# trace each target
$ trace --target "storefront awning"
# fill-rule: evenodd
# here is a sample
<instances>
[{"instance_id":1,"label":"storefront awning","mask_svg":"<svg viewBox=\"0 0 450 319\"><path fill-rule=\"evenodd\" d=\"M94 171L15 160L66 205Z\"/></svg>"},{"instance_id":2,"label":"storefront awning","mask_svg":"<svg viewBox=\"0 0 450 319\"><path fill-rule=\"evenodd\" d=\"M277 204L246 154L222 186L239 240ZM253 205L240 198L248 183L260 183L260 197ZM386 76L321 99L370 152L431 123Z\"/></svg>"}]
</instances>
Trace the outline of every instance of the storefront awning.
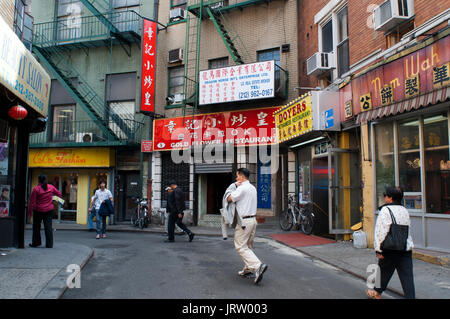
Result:
<instances>
[{"instance_id":1,"label":"storefront awning","mask_svg":"<svg viewBox=\"0 0 450 319\"><path fill-rule=\"evenodd\" d=\"M385 106L361 113L358 114L356 122L359 124L385 117L392 116L419 109L430 105L434 105L440 102L444 102L450 99L450 85L418 96L414 98L408 99Z\"/></svg>"}]
</instances>

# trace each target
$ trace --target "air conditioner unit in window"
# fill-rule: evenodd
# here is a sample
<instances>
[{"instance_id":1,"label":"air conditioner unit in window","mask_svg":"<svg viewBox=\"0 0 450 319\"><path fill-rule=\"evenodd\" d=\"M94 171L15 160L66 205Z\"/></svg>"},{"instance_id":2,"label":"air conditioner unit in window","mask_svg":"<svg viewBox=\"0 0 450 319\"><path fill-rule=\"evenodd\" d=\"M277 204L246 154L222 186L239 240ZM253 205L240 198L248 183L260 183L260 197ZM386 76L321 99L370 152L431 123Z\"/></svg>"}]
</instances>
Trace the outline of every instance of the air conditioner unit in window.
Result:
<instances>
[{"instance_id":1,"label":"air conditioner unit in window","mask_svg":"<svg viewBox=\"0 0 450 319\"><path fill-rule=\"evenodd\" d=\"M228 0L223 0L225 1L220 1L210 5L209 7L213 10L228 6Z\"/></svg>"},{"instance_id":2,"label":"air conditioner unit in window","mask_svg":"<svg viewBox=\"0 0 450 319\"><path fill-rule=\"evenodd\" d=\"M307 60L307 75L317 75L325 72L331 69L335 68L335 62L334 53L332 52L328 53L322 52L317 52Z\"/></svg>"},{"instance_id":3,"label":"air conditioner unit in window","mask_svg":"<svg viewBox=\"0 0 450 319\"><path fill-rule=\"evenodd\" d=\"M174 104L179 104L183 102L184 98L184 94L178 93L176 94L174 94Z\"/></svg>"},{"instance_id":4,"label":"air conditioner unit in window","mask_svg":"<svg viewBox=\"0 0 450 319\"><path fill-rule=\"evenodd\" d=\"M170 50L168 56L168 62L171 63L179 62L183 60L183 49L179 48L179 49Z\"/></svg>"},{"instance_id":5,"label":"air conditioner unit in window","mask_svg":"<svg viewBox=\"0 0 450 319\"><path fill-rule=\"evenodd\" d=\"M84 133L77 133L76 136L76 142L85 143L89 143L93 142L93 133L90 133L86 132Z\"/></svg>"},{"instance_id":6,"label":"air conditioner unit in window","mask_svg":"<svg viewBox=\"0 0 450 319\"><path fill-rule=\"evenodd\" d=\"M186 13L184 9L182 8L175 8L170 10L170 14L169 17L170 21L175 21L179 20L187 18L186 17Z\"/></svg>"},{"instance_id":7,"label":"air conditioner unit in window","mask_svg":"<svg viewBox=\"0 0 450 319\"><path fill-rule=\"evenodd\" d=\"M414 0L387 0L379 6L374 9L373 14L374 25L374 29L378 31L387 31L393 28L402 22L411 18L414 14Z\"/></svg>"}]
</instances>

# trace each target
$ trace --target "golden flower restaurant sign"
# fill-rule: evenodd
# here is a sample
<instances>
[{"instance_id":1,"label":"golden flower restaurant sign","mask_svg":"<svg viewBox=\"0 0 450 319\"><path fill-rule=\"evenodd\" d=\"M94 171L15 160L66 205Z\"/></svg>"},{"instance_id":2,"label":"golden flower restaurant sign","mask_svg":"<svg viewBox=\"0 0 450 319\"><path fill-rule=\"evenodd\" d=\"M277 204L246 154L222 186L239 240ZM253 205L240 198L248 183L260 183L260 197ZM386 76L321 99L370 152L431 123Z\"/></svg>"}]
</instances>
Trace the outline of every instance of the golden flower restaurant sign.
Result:
<instances>
[{"instance_id":1,"label":"golden flower restaurant sign","mask_svg":"<svg viewBox=\"0 0 450 319\"><path fill-rule=\"evenodd\" d=\"M47 168L82 167L110 167L115 165L113 149L101 147L103 148L92 147L94 148L65 148L43 149L29 149L29 167L32 168L43 167Z\"/></svg>"},{"instance_id":2,"label":"golden flower restaurant sign","mask_svg":"<svg viewBox=\"0 0 450 319\"><path fill-rule=\"evenodd\" d=\"M321 131L339 131L341 122L339 104L339 93L328 91L312 91L296 99L274 113L275 120L276 132L279 142L284 142L314 130Z\"/></svg>"},{"instance_id":3,"label":"golden flower restaurant sign","mask_svg":"<svg viewBox=\"0 0 450 319\"><path fill-rule=\"evenodd\" d=\"M47 117L47 111L48 107L51 81L49 76L43 68L33 56L29 50L27 50L21 41L11 29L1 16L0 17L0 54L0 84L4 86L25 103L43 117Z\"/></svg>"}]
</instances>

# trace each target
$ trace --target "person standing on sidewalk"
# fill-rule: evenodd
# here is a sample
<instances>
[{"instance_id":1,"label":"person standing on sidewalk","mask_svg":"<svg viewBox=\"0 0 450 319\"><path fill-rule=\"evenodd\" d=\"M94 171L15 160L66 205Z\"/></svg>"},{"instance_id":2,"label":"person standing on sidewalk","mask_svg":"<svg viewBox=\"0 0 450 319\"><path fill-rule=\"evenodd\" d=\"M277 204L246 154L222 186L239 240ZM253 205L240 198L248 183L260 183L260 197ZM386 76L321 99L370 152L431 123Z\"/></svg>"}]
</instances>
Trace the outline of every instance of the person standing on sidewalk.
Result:
<instances>
[{"instance_id":1,"label":"person standing on sidewalk","mask_svg":"<svg viewBox=\"0 0 450 319\"><path fill-rule=\"evenodd\" d=\"M95 194L92 198L89 210L94 212L96 217L96 228L97 232L96 239L106 238L106 224L107 216L100 216L99 211L101 205L106 203L107 199L113 202L113 197L110 191L106 187L106 181L100 181L99 185L99 189L96 190ZM93 207L94 205L95 203L95 207Z\"/></svg>"},{"instance_id":2,"label":"person standing on sidewalk","mask_svg":"<svg viewBox=\"0 0 450 319\"><path fill-rule=\"evenodd\" d=\"M174 242L174 236L175 224L188 234L190 243L193 239L195 234L190 231L182 221L184 215L183 211L187 208L185 208L184 196L183 192L177 185L175 180L170 181L170 186L173 191L169 193L168 198L169 215L168 226L168 239L164 242Z\"/></svg>"},{"instance_id":3,"label":"person standing on sidewalk","mask_svg":"<svg viewBox=\"0 0 450 319\"><path fill-rule=\"evenodd\" d=\"M390 280L396 269L404 292L405 298L410 299L415 299L415 290L413 274L412 249L414 247L410 231L411 223L408 210L400 204L403 198L403 191L397 187L388 187L384 194L386 204L381 207L376 223L375 230L374 247L378 260L378 265L380 269L380 281L381 287L377 287L367 290L367 295L373 299L381 299L381 294L385 291ZM404 251L382 249L382 244L389 232L392 222L391 212L396 223L400 225L405 225L409 227L409 232Z\"/></svg>"},{"instance_id":4,"label":"person standing on sidewalk","mask_svg":"<svg viewBox=\"0 0 450 319\"><path fill-rule=\"evenodd\" d=\"M30 198L29 213L33 212L33 220L32 243L29 244L30 247L37 247L41 245L41 237L40 230L42 220L44 224L46 243L46 248L53 248L53 241L52 220L54 207L53 202L53 196L55 195L61 198L61 193L52 185L47 183L47 179L45 175L40 175L38 178L38 185L32 191Z\"/></svg>"},{"instance_id":5,"label":"person standing on sidewalk","mask_svg":"<svg viewBox=\"0 0 450 319\"><path fill-rule=\"evenodd\" d=\"M257 223L256 219L257 201L257 193L256 189L249 181L250 171L245 168L239 168L236 173L236 183L237 189L228 196L227 201L235 203L237 212L242 220L242 225L236 224L234 239L235 248L245 263L244 269L238 272L239 275L244 276L254 273L255 277L254 283L257 284L262 280L264 272L267 270L268 266L260 261L251 249L253 246Z\"/></svg>"}]
</instances>

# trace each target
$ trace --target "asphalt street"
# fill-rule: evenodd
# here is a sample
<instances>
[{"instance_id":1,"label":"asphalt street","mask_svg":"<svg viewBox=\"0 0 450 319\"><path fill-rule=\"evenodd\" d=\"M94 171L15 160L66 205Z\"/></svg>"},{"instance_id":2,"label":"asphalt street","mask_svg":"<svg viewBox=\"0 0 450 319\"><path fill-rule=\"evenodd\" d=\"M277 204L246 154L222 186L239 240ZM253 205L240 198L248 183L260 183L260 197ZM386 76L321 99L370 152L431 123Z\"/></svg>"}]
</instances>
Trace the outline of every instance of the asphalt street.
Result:
<instances>
[{"instance_id":1,"label":"asphalt street","mask_svg":"<svg viewBox=\"0 0 450 319\"><path fill-rule=\"evenodd\" d=\"M115 232L107 233L108 238L95 240L95 233L83 231L56 231L55 236L55 246L59 241L78 243L94 248L94 255L81 272L81 288L68 289L63 296L64 299L126 299L130 298L137 299L145 298L158 299L313 299L366 299L365 290L365 282L325 263L311 258L295 250L268 239L256 238L254 251L263 262L267 263L269 267L260 284L255 286L252 279L240 277L237 273L243 267L243 263L234 249L232 237L225 241L221 237L196 236L193 242L188 242L187 236L176 236L176 243L163 243L165 237L161 234ZM384 298L398 298L386 292ZM27 232L27 237L31 237L31 232Z\"/></svg>"}]
</instances>

